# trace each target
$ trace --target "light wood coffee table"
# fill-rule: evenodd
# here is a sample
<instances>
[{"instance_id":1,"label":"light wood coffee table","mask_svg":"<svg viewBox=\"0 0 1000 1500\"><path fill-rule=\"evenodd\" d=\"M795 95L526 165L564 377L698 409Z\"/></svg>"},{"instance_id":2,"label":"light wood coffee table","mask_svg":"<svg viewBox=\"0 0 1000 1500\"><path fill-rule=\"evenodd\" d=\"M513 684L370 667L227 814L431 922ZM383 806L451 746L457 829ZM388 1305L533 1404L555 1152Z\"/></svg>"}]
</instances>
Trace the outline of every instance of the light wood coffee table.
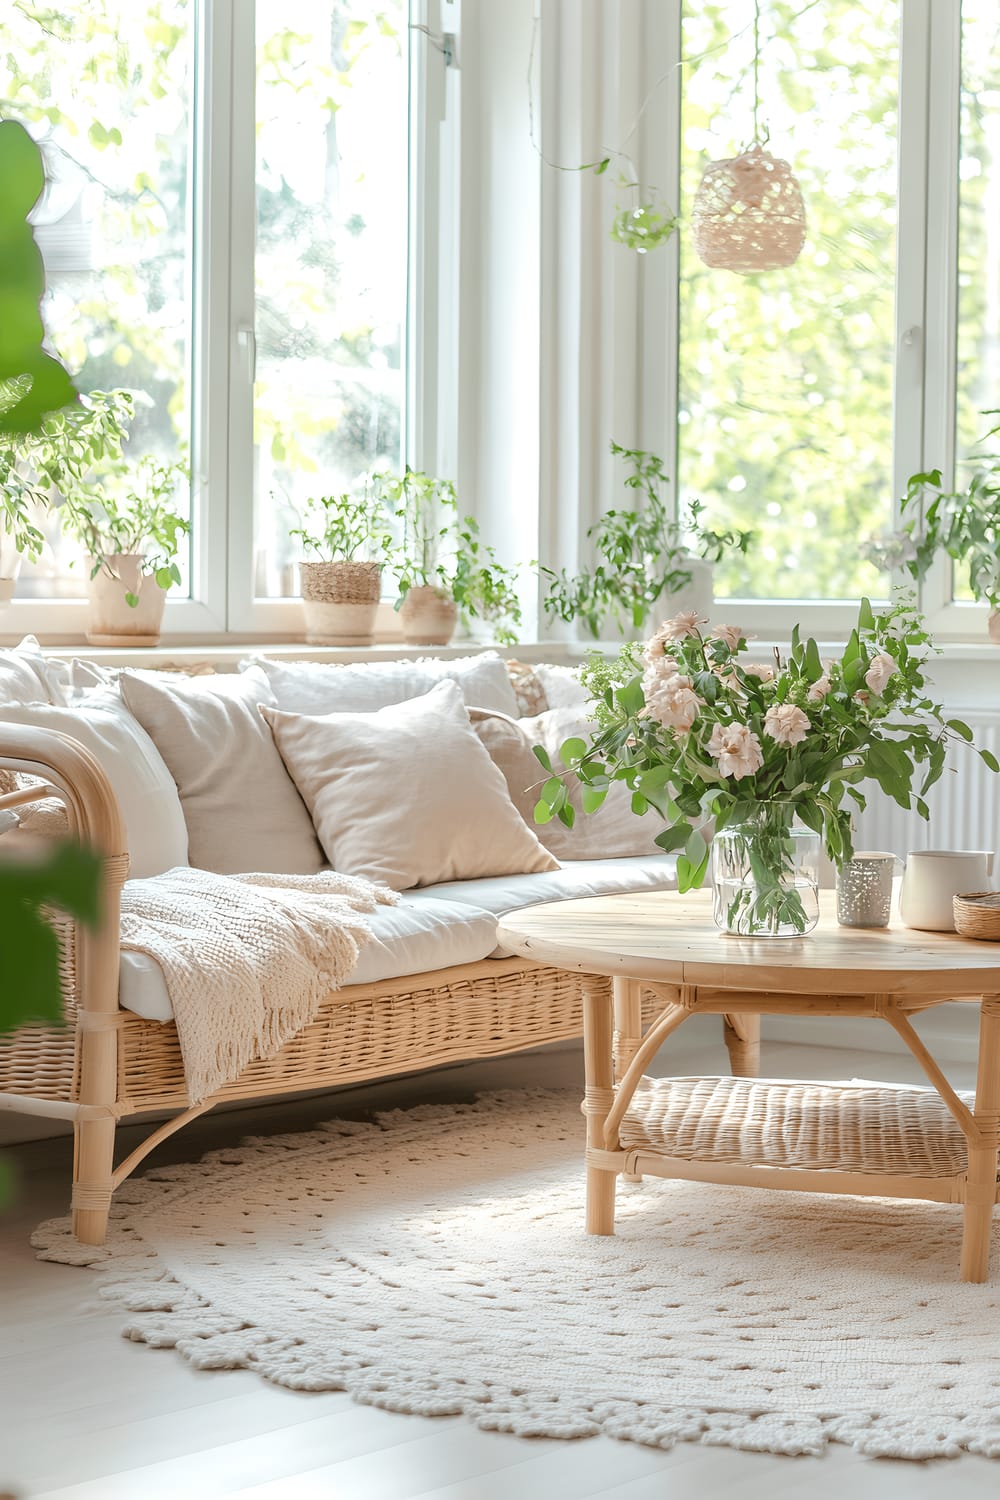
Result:
<instances>
[{"instance_id":1,"label":"light wood coffee table","mask_svg":"<svg viewBox=\"0 0 1000 1500\"><path fill-rule=\"evenodd\" d=\"M753 939L721 934L712 922L710 895L652 892L551 903L514 912L500 923L501 944L540 963L583 972L587 1141L587 1231L613 1234L617 1177L648 1175L806 1191L922 1199L964 1204L961 1278L973 1282L986 1281L1000 1139L1000 945L900 927L864 931L837 926L832 893L823 893L820 924L809 936L787 939ZM879 1018L901 1035L932 1084L932 1089L783 1082L736 1077L653 1080L643 1071L662 1044L692 1013L725 1014L752 1058L761 1013ZM975 1103L958 1096L911 1024L910 1014L955 999L980 1006L980 1036ZM643 1033L642 1000L649 991L663 1007Z\"/></svg>"}]
</instances>

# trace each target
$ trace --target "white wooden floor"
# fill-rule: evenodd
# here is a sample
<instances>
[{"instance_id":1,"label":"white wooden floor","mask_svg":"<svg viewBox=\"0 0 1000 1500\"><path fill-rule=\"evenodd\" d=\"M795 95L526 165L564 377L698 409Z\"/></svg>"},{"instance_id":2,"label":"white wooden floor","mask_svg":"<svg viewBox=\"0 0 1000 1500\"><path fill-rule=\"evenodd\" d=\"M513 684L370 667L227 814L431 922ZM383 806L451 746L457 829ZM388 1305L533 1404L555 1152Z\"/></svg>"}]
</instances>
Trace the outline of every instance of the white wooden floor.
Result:
<instances>
[{"instance_id":1,"label":"white wooden floor","mask_svg":"<svg viewBox=\"0 0 1000 1500\"><path fill-rule=\"evenodd\" d=\"M90 1272L35 1261L26 1238L37 1220L65 1211L69 1142L49 1139L10 1150L20 1176L17 1202L0 1221L0 1486L23 1500L208 1500L227 1495L253 1500L648 1500L771 1500L808 1495L809 1500L979 1499L1000 1494L1000 1462L969 1458L920 1464L865 1460L838 1445L821 1459L783 1458L687 1444L665 1453L607 1439L577 1441L529 1440L480 1431L463 1418L423 1419L356 1405L344 1394L297 1394L268 1385L250 1372L197 1372L175 1353L127 1343L117 1332L123 1314L93 1300ZM478 1088L576 1084L582 1068L579 1054L567 1049L443 1071L362 1090L203 1119L160 1149L156 1161L187 1159L249 1133L294 1129L340 1114L465 1097ZM777 1076L913 1078L908 1058L774 1044L765 1048L764 1073ZM670 1071L723 1071L721 1041L704 1029L672 1060ZM958 1086L971 1086L968 1069L949 1069Z\"/></svg>"}]
</instances>

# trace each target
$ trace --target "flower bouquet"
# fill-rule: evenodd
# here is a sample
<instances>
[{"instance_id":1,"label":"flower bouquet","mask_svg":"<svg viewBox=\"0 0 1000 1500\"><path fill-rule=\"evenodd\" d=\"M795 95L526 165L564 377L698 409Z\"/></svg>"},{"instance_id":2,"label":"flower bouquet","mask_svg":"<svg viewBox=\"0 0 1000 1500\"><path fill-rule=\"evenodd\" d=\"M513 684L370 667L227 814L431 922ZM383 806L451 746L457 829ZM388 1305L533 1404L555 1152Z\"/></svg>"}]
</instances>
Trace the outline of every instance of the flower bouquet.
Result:
<instances>
[{"instance_id":1,"label":"flower bouquet","mask_svg":"<svg viewBox=\"0 0 1000 1500\"><path fill-rule=\"evenodd\" d=\"M858 783L873 780L902 807L929 817L925 794L943 772L949 739L972 740L971 730L959 719L947 719L926 688L924 670L931 642L911 604L898 604L876 613L866 598L841 658L825 662L814 639L801 640L796 626L786 658L775 649L773 667L744 660L747 642L739 626L717 625L704 632L693 612L670 618L645 645L626 644L615 659L592 655L581 674L596 703L597 730L589 743L576 737L560 748L564 767L580 778L584 811L598 808L614 780L628 783L635 814L655 809L668 824L655 841L664 851L678 851L677 872L681 892L701 886L708 869L712 826L715 846L715 919L724 930L760 936L794 935L808 931L818 919L817 872L820 837L837 869L852 856L852 814L867 804ZM557 816L571 827L574 815L562 777L555 774L543 748L534 751L548 773L534 814L539 822ZM991 771L1000 769L994 755L979 751Z\"/></svg>"}]
</instances>

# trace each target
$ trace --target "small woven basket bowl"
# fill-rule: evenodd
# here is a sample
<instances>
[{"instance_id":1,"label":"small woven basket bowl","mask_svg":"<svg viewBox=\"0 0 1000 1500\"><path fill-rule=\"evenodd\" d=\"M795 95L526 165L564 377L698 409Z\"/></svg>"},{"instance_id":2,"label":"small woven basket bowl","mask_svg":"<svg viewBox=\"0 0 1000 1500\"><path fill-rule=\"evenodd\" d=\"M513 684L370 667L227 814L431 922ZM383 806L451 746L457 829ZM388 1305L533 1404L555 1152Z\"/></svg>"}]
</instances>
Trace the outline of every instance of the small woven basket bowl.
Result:
<instances>
[{"instance_id":1,"label":"small woven basket bowl","mask_svg":"<svg viewBox=\"0 0 1000 1500\"><path fill-rule=\"evenodd\" d=\"M953 909L955 928L958 933L964 936L981 940L1000 941L1000 891L957 894L953 898Z\"/></svg>"}]
</instances>

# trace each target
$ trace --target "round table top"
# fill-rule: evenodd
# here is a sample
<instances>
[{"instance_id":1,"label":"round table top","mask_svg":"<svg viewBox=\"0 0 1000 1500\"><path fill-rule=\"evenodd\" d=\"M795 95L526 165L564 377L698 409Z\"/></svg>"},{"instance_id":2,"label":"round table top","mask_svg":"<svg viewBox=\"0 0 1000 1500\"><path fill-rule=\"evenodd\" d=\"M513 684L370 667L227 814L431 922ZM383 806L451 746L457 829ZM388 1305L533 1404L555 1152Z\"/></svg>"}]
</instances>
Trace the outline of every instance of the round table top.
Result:
<instances>
[{"instance_id":1,"label":"round table top","mask_svg":"<svg viewBox=\"0 0 1000 1500\"><path fill-rule=\"evenodd\" d=\"M951 933L925 932L900 926L898 917L885 929L853 929L836 924L834 892L822 892L820 924L806 936L786 938L751 938L721 933L712 920L710 891L680 895L674 891L650 891L553 902L509 913L499 923L498 942L511 951L552 967L665 983L784 993L849 994L878 993L975 1000L984 994L1000 994L1000 942L973 940Z\"/></svg>"}]
</instances>

